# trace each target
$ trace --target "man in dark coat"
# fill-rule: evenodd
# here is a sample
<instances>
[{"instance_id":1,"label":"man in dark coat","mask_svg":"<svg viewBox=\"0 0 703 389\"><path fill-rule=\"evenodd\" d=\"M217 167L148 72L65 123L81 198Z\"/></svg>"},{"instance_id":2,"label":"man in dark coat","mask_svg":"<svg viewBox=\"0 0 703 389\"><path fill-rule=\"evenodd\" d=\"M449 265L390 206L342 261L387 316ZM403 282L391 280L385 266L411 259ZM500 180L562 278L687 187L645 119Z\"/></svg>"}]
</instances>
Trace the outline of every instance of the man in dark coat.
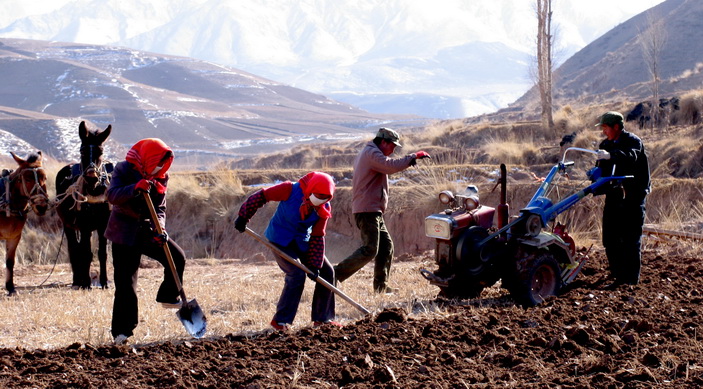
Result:
<instances>
[{"instance_id":1,"label":"man in dark coat","mask_svg":"<svg viewBox=\"0 0 703 389\"><path fill-rule=\"evenodd\" d=\"M169 266L163 245L168 244L179 277L182 281L185 264L185 256L183 251L165 232L166 191L168 180L167 172L174 158L172 150L160 139L148 138L139 141L128 151L126 159L115 166L107 196L112 209L105 234L106 238L112 241L112 252L114 267L114 279L115 291L111 332L117 344L122 344L131 336L138 323L138 307L137 288L138 270L142 255L146 255L160 262L164 267L164 279L157 293L156 300L166 308L178 309L182 306L173 275ZM142 192L147 192L155 206L158 220L153 221ZM154 223L160 223L165 234L161 235L156 232Z\"/></svg>"},{"instance_id":2,"label":"man in dark coat","mask_svg":"<svg viewBox=\"0 0 703 389\"><path fill-rule=\"evenodd\" d=\"M622 185L608 187L605 192L606 196L602 224L602 240L608 260L611 275L614 280L607 288L615 288L623 284L635 285L639 282L641 263L641 238L645 216L645 199L650 190L650 171L644 145L638 136L624 130L623 115L617 112L611 111L601 115L598 125L606 138L599 145L597 166L601 168L603 176L623 176L630 175L634 178L624 180Z\"/></svg>"}]
</instances>

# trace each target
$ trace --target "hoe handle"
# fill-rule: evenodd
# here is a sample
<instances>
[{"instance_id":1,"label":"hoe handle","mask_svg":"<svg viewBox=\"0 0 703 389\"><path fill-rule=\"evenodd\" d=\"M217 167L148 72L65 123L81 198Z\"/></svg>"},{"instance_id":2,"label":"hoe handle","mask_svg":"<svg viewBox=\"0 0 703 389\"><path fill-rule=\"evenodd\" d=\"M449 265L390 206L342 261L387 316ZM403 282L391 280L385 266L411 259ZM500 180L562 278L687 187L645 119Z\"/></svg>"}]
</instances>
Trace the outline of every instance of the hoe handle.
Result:
<instances>
[{"instance_id":1,"label":"hoe handle","mask_svg":"<svg viewBox=\"0 0 703 389\"><path fill-rule=\"evenodd\" d=\"M178 276L177 270L174 263L173 258L168 245L168 242L165 242L163 246L168 263L174 278L175 284L177 288L182 299L182 303L185 305L187 303L187 299L180 280ZM156 230L158 234L163 234L164 230L160 224L158 218L155 208L151 199L148 192L142 192L146 203L149 209L152 221L154 223Z\"/></svg>"},{"instance_id":2,"label":"hoe handle","mask_svg":"<svg viewBox=\"0 0 703 389\"><path fill-rule=\"evenodd\" d=\"M304 265L299 261L293 258L268 241L264 239L250 228L246 227L246 232L251 236L271 249L280 256L290 263L302 270L307 274L313 273ZM336 294L356 308L365 314L371 313L365 308L356 302L337 288L319 276L315 280L331 291Z\"/></svg>"}]
</instances>

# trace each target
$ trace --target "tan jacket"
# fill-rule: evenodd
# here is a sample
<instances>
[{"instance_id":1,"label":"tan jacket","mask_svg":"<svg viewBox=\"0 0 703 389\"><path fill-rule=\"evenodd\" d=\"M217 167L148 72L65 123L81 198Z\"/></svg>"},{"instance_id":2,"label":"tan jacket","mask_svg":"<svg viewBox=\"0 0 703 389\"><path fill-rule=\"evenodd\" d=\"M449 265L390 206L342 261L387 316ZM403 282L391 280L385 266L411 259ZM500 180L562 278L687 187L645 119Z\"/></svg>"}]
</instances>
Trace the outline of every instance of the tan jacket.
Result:
<instances>
[{"instance_id":1,"label":"tan jacket","mask_svg":"<svg viewBox=\"0 0 703 389\"><path fill-rule=\"evenodd\" d=\"M369 141L364 147L356 158L354 163L353 184L352 213L373 212L385 212L388 203L389 191L388 174L399 172L408 168L415 157L413 154L398 158L391 158L383 155L382 151L378 147L373 141Z\"/></svg>"}]
</instances>

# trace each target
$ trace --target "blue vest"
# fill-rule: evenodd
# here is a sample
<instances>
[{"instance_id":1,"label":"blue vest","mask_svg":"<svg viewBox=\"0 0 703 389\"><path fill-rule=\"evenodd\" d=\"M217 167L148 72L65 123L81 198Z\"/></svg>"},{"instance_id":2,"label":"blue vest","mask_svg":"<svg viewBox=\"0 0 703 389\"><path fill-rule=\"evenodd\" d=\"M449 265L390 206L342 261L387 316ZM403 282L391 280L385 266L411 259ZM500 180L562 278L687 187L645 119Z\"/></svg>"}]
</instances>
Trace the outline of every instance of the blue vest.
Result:
<instances>
[{"instance_id":1,"label":"blue vest","mask_svg":"<svg viewBox=\"0 0 703 389\"><path fill-rule=\"evenodd\" d=\"M320 218L317 213L313 211L305 220L301 220L300 209L302 202L303 193L299 183L293 184L291 193L288 199L280 202L275 213L271 219L265 233L265 235L268 240L284 247L289 245L294 239L300 251L307 252L312 227Z\"/></svg>"}]
</instances>

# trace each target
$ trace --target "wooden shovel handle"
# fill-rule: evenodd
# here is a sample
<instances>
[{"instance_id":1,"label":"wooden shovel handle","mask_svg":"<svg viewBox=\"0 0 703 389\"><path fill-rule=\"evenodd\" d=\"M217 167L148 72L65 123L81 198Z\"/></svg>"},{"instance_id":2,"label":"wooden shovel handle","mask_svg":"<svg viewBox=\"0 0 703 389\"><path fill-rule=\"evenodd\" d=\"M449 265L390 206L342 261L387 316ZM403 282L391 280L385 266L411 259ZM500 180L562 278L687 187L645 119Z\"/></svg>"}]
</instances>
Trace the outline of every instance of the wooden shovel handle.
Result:
<instances>
[{"instance_id":1,"label":"wooden shovel handle","mask_svg":"<svg viewBox=\"0 0 703 389\"><path fill-rule=\"evenodd\" d=\"M187 304L187 299L184 291L174 263L173 258L168 245L168 242L165 242L163 246L168 263L174 278L175 284L183 301L182 300L183 305ZM164 230L160 224L155 208L151 199L148 192L142 192L146 203L151 215L152 222L154 223L156 230L158 234L163 234Z\"/></svg>"},{"instance_id":2,"label":"wooden shovel handle","mask_svg":"<svg viewBox=\"0 0 703 389\"><path fill-rule=\"evenodd\" d=\"M271 249L287 261L302 270L307 274L313 273L304 265L299 261L293 258L268 241L264 239L250 228L246 227L246 232L251 236ZM336 294L356 308L365 314L369 314L371 312L356 302L337 288L319 276L315 280L331 291Z\"/></svg>"}]
</instances>

